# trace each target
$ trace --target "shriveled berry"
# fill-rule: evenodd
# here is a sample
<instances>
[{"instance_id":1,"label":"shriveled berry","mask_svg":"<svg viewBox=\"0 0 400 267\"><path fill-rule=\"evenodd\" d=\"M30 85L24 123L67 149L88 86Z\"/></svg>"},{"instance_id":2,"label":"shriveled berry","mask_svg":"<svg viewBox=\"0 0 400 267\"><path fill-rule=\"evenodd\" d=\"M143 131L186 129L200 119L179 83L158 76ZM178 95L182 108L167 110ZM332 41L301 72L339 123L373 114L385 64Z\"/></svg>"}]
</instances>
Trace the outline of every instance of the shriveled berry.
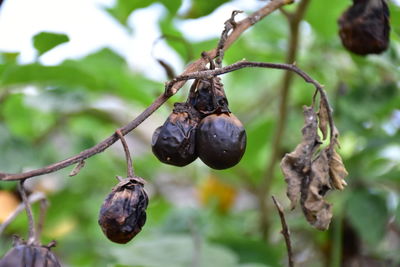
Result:
<instances>
[{"instance_id":1,"label":"shriveled berry","mask_svg":"<svg viewBox=\"0 0 400 267\"><path fill-rule=\"evenodd\" d=\"M125 178L115 186L105 200L101 208L98 222L108 239L114 242L123 244L129 241L140 232L146 221L146 210L148 203L148 197L141 182L141 178L132 177L134 178Z\"/></svg>"},{"instance_id":2,"label":"shriveled berry","mask_svg":"<svg viewBox=\"0 0 400 267\"><path fill-rule=\"evenodd\" d=\"M363 55L381 53L387 49L389 42L389 34L390 30L389 17L389 10L385 0L353 0L353 5L345 11L338 21L340 29L339 30L339 34L343 44L348 50L356 54Z\"/></svg>"},{"instance_id":3,"label":"shriveled berry","mask_svg":"<svg viewBox=\"0 0 400 267\"><path fill-rule=\"evenodd\" d=\"M61 265L56 257L50 250L51 246L29 245L24 242L20 240L11 250L7 252L5 256L0 260L0 267L46 267L60 267Z\"/></svg>"},{"instance_id":4,"label":"shriveled berry","mask_svg":"<svg viewBox=\"0 0 400 267\"><path fill-rule=\"evenodd\" d=\"M200 159L208 166L215 169L224 169L232 167L240 161L245 151L246 145L246 132L241 122L231 113L222 113L220 114L213 114L208 116L201 121L199 125L196 138L197 138L197 148Z\"/></svg>"},{"instance_id":5,"label":"shriveled berry","mask_svg":"<svg viewBox=\"0 0 400 267\"><path fill-rule=\"evenodd\" d=\"M189 164L195 160L198 156L195 147L195 132L200 119L198 112L188 103L175 103L174 109L162 127L157 128L152 137L152 150L154 154L161 162L177 166L184 166Z\"/></svg>"},{"instance_id":6,"label":"shriveled berry","mask_svg":"<svg viewBox=\"0 0 400 267\"><path fill-rule=\"evenodd\" d=\"M200 80L195 93L193 99L191 99L193 105L200 114L204 117L211 114L217 112L215 111L222 112L229 112L228 103L221 81L219 77L215 77L212 79L214 87L214 91L211 85L211 81L207 80Z\"/></svg>"}]
</instances>

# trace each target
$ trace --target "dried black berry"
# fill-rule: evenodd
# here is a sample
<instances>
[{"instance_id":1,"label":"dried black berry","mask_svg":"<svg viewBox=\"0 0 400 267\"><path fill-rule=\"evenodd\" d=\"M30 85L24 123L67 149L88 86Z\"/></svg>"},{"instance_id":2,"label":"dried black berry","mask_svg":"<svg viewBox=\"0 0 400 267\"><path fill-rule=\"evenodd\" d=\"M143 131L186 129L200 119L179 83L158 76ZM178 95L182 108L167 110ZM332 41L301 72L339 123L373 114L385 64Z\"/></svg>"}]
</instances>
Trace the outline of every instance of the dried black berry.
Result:
<instances>
[{"instance_id":1,"label":"dried black berry","mask_svg":"<svg viewBox=\"0 0 400 267\"><path fill-rule=\"evenodd\" d=\"M192 104L200 114L204 117L211 114L218 112L218 113L225 112L229 112L228 103L221 81L219 77L215 77L212 79L213 87L210 80L202 80L198 81L197 87L193 97L190 100Z\"/></svg>"},{"instance_id":2,"label":"dried black berry","mask_svg":"<svg viewBox=\"0 0 400 267\"><path fill-rule=\"evenodd\" d=\"M123 244L129 241L140 232L146 221L146 210L148 203L148 197L143 187L142 179L137 177L132 178L125 178L115 186L105 200L100 210L99 223L104 233L111 241Z\"/></svg>"},{"instance_id":3,"label":"dried black berry","mask_svg":"<svg viewBox=\"0 0 400 267\"><path fill-rule=\"evenodd\" d=\"M190 103L175 103L173 111L167 119L163 126L157 128L153 135L152 142L152 151L161 162L177 166L184 166L189 164L194 161L197 157L195 146L195 131L200 119L200 116L196 110L192 107Z\"/></svg>"},{"instance_id":4,"label":"dried black berry","mask_svg":"<svg viewBox=\"0 0 400 267\"><path fill-rule=\"evenodd\" d=\"M345 11L338 21L340 29L339 30L339 34L343 44L348 50L359 55L376 54L380 53L386 50L389 43L389 34L390 30L389 17L389 10L385 0L353 0L353 5Z\"/></svg>"},{"instance_id":5,"label":"dried black berry","mask_svg":"<svg viewBox=\"0 0 400 267\"><path fill-rule=\"evenodd\" d=\"M216 114L210 115L203 119L199 124L196 139L197 137L197 148L200 159L208 166L215 169L224 169L229 168L237 164L244 154L246 146L246 132L241 122L231 113L222 113L220 114Z\"/></svg>"},{"instance_id":6,"label":"dried black berry","mask_svg":"<svg viewBox=\"0 0 400 267\"><path fill-rule=\"evenodd\" d=\"M5 256L0 260L0 267L59 267L61 266L58 260L54 254L49 250L54 244L47 246L33 245L29 245L21 240L18 241L11 250L7 252Z\"/></svg>"}]
</instances>

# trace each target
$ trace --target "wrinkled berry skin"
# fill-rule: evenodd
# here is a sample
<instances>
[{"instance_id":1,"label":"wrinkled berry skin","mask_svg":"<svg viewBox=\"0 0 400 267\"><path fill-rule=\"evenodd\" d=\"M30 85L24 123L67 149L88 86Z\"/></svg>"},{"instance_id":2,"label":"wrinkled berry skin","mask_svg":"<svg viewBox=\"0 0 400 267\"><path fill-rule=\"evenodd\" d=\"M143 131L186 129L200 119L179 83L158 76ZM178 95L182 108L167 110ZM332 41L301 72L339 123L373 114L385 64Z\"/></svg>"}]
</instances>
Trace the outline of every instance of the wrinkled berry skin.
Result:
<instances>
[{"instance_id":1,"label":"wrinkled berry skin","mask_svg":"<svg viewBox=\"0 0 400 267\"><path fill-rule=\"evenodd\" d=\"M195 147L195 132L200 119L198 112L188 103L175 103L175 107L173 111L167 119L163 126L157 128L152 137L152 150L154 154L161 162L172 165L179 166L184 166L189 164L195 160L198 156Z\"/></svg>"},{"instance_id":2,"label":"wrinkled berry skin","mask_svg":"<svg viewBox=\"0 0 400 267\"><path fill-rule=\"evenodd\" d=\"M0 267L54 267L59 267L61 266L58 260L55 256L50 250L50 248L46 246L34 245L29 245L21 243L14 246L0 261Z\"/></svg>"},{"instance_id":3,"label":"wrinkled berry skin","mask_svg":"<svg viewBox=\"0 0 400 267\"><path fill-rule=\"evenodd\" d=\"M142 185L137 178L125 178L115 186L105 200L101 208L98 222L107 238L113 242L123 244L128 242L141 231L142 228L146 221L146 210L148 203L148 197Z\"/></svg>"},{"instance_id":4,"label":"wrinkled berry skin","mask_svg":"<svg viewBox=\"0 0 400 267\"><path fill-rule=\"evenodd\" d=\"M390 30L389 17L389 10L385 0L354 0L352 6L345 11L338 21L339 25L339 33L343 46L353 53L361 55L373 54L377 54L381 53L387 49L389 44L389 34Z\"/></svg>"},{"instance_id":5,"label":"wrinkled berry skin","mask_svg":"<svg viewBox=\"0 0 400 267\"><path fill-rule=\"evenodd\" d=\"M195 108L200 113L203 118L213 113L217 112L219 113L224 112L229 113L228 102L221 81L219 77L213 78L214 88L214 92L211 86L211 82L207 80L200 80L196 91L193 98L191 100L192 104Z\"/></svg>"},{"instance_id":6,"label":"wrinkled berry skin","mask_svg":"<svg viewBox=\"0 0 400 267\"><path fill-rule=\"evenodd\" d=\"M240 161L245 151L246 145L246 132L241 122L231 113L222 113L220 114L213 114L208 116L201 121L199 125L196 138L197 138L197 144L196 142L198 153L200 158L205 164L214 169L224 169L232 167Z\"/></svg>"}]
</instances>

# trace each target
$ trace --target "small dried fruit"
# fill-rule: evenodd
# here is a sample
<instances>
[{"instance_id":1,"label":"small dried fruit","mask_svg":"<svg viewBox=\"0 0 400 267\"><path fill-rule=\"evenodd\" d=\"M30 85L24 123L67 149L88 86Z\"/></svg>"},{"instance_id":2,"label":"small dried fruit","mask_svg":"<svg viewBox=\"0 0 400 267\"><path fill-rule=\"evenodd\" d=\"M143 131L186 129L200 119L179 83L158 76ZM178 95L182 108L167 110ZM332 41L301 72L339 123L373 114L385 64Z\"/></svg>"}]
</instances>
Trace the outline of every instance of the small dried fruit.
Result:
<instances>
[{"instance_id":1,"label":"small dried fruit","mask_svg":"<svg viewBox=\"0 0 400 267\"><path fill-rule=\"evenodd\" d=\"M6 254L0 261L0 267L46 267L60 267L61 265L56 257L50 250L50 249L54 244L48 246L32 245L26 244L23 240L18 240L12 249L6 253Z\"/></svg>"},{"instance_id":2,"label":"small dried fruit","mask_svg":"<svg viewBox=\"0 0 400 267\"><path fill-rule=\"evenodd\" d=\"M353 0L353 5L343 13L338 22L340 27L339 34L343 44L346 48L352 52L360 55L375 54L381 53L387 49L389 42L389 33L390 29L389 18L389 10L385 0Z\"/></svg>"},{"instance_id":3,"label":"small dried fruit","mask_svg":"<svg viewBox=\"0 0 400 267\"><path fill-rule=\"evenodd\" d=\"M161 162L177 166L184 166L189 164L194 161L197 157L195 146L195 133L200 117L197 111L188 103L175 103L173 111L167 119L163 126L157 128L153 135L152 142L152 151Z\"/></svg>"},{"instance_id":4,"label":"small dried fruit","mask_svg":"<svg viewBox=\"0 0 400 267\"><path fill-rule=\"evenodd\" d=\"M111 241L123 244L129 241L140 232L146 221L146 210L148 203L148 197L143 187L142 179L138 177L131 178L125 178L115 186L105 200L100 210L99 223L104 233Z\"/></svg>"},{"instance_id":5,"label":"small dried fruit","mask_svg":"<svg viewBox=\"0 0 400 267\"><path fill-rule=\"evenodd\" d=\"M191 100L192 104L200 114L204 117L213 113L218 112L229 112L228 106L228 102L226 98L222 83L219 77L212 78L213 83L213 87L209 80L202 80L198 81L198 84L194 96Z\"/></svg>"},{"instance_id":6,"label":"small dried fruit","mask_svg":"<svg viewBox=\"0 0 400 267\"><path fill-rule=\"evenodd\" d=\"M196 137L197 141L197 148L200 159L208 166L215 169L224 169L232 167L238 163L244 154L246 146L246 132L241 122L231 113L222 113L220 114L213 114L208 116L201 121L199 125Z\"/></svg>"}]
</instances>

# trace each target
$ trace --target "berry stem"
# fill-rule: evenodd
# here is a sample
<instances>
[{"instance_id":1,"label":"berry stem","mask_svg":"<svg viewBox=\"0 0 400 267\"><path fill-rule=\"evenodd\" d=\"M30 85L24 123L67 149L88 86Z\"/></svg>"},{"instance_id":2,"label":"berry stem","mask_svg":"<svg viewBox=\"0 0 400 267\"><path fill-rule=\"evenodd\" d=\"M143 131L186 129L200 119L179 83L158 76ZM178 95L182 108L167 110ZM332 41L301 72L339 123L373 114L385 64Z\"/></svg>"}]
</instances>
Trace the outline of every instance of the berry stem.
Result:
<instances>
[{"instance_id":1,"label":"berry stem","mask_svg":"<svg viewBox=\"0 0 400 267\"><path fill-rule=\"evenodd\" d=\"M116 133L121 141L122 144L124 149L127 165L127 177L132 178L130 177L134 177L134 171L132 161L130 154L129 148L123 134L122 133L120 129L119 129L114 133Z\"/></svg>"},{"instance_id":2,"label":"berry stem","mask_svg":"<svg viewBox=\"0 0 400 267\"><path fill-rule=\"evenodd\" d=\"M37 235L35 227L33 215L30 203L27 197L26 190L25 192L24 184L25 180L21 180L19 183L19 187L18 187L23 203L24 203L28 219L29 229L28 245L36 244L37 242Z\"/></svg>"}]
</instances>

